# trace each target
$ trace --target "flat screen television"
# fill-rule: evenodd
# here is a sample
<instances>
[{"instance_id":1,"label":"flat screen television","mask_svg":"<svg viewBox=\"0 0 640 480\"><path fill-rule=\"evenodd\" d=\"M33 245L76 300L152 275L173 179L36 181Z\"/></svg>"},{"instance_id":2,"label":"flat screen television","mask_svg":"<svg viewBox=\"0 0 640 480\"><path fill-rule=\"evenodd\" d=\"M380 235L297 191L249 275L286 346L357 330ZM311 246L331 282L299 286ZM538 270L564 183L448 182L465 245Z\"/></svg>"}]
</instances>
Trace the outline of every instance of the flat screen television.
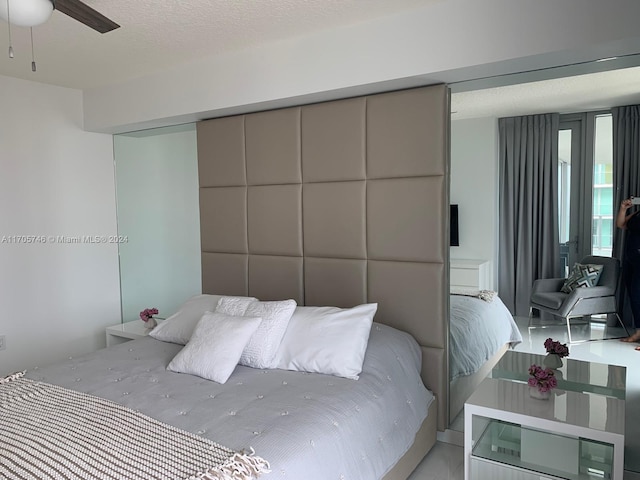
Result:
<instances>
[{"instance_id":1,"label":"flat screen television","mask_svg":"<svg viewBox=\"0 0 640 480\"><path fill-rule=\"evenodd\" d=\"M458 205L453 203L450 207L450 246L459 246L459 233L458 210Z\"/></svg>"}]
</instances>

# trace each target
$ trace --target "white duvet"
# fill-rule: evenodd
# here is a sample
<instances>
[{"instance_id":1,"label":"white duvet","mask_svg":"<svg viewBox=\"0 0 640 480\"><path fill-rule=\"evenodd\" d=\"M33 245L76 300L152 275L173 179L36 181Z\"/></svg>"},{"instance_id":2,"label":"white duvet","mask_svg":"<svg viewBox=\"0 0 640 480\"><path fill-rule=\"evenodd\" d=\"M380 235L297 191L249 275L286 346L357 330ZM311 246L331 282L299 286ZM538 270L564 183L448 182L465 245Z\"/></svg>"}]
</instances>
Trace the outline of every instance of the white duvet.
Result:
<instances>
[{"instance_id":1,"label":"white duvet","mask_svg":"<svg viewBox=\"0 0 640 480\"><path fill-rule=\"evenodd\" d=\"M308 480L344 479L349 480L373 480L382 478L410 446L433 398L420 379L421 349L410 335L374 322L360 379L356 381L327 375L275 370L264 370L238 366L224 385L190 375L167 371L166 366L183 346L148 337L112 347L51 366L28 372L29 377L113 400L164 422L203 436L235 450L252 448L270 463L273 472L260 478Z\"/></svg>"},{"instance_id":2,"label":"white duvet","mask_svg":"<svg viewBox=\"0 0 640 480\"><path fill-rule=\"evenodd\" d=\"M451 381L461 376L473 374L502 347L507 343L512 347L522 342L522 337L516 324L511 314L498 296L493 297L492 301L487 301L464 295L450 295L450 325L449 368Z\"/></svg>"}]
</instances>

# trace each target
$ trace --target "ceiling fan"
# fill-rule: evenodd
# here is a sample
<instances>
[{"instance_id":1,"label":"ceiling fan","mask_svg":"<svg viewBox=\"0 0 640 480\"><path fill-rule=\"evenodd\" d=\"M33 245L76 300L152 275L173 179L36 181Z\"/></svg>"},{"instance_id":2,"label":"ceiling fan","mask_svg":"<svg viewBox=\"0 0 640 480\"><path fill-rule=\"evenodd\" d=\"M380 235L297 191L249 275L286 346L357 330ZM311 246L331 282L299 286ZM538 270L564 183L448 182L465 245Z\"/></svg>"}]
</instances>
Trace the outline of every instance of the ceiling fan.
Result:
<instances>
[{"instance_id":1,"label":"ceiling fan","mask_svg":"<svg viewBox=\"0 0 640 480\"><path fill-rule=\"evenodd\" d=\"M10 59L15 57L11 37L11 25L30 27L31 31L31 55L32 59L31 66L32 71L36 73L36 65L34 52L33 27L48 21L54 9L59 11L89 27L101 33L106 33L120 27L119 25L79 0L0 0L0 17L8 22L9 43L8 54Z\"/></svg>"},{"instance_id":2,"label":"ceiling fan","mask_svg":"<svg viewBox=\"0 0 640 480\"><path fill-rule=\"evenodd\" d=\"M121 27L116 23L79 0L51 0L55 9L61 12L95 30L101 33L106 33Z\"/></svg>"},{"instance_id":3,"label":"ceiling fan","mask_svg":"<svg viewBox=\"0 0 640 480\"><path fill-rule=\"evenodd\" d=\"M47 21L51 15L54 9L101 33L106 33L120 27L118 24L90 7L80 0L0 0L0 17L4 19L11 24L22 26L32 27L43 23Z\"/></svg>"}]
</instances>

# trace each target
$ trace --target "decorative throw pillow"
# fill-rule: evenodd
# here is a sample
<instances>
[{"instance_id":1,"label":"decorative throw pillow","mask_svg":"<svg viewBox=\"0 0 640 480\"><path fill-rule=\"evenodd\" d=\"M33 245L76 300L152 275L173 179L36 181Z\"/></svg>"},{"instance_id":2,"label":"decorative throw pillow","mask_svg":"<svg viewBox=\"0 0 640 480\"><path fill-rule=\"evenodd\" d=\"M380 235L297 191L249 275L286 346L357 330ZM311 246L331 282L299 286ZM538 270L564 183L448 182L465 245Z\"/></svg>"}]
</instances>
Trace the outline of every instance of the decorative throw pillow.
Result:
<instances>
[{"instance_id":1,"label":"decorative throw pillow","mask_svg":"<svg viewBox=\"0 0 640 480\"><path fill-rule=\"evenodd\" d=\"M186 345L199 321L205 312L215 310L219 301L224 296L216 295L203 294L191 297L183 304L177 312L169 317L152 330L149 335L152 337L162 341Z\"/></svg>"},{"instance_id":2,"label":"decorative throw pillow","mask_svg":"<svg viewBox=\"0 0 640 480\"><path fill-rule=\"evenodd\" d=\"M333 307L297 307L290 321L274 362L274 368L328 374L357 380L361 372L374 316L377 310L377 303L360 305L349 309Z\"/></svg>"},{"instance_id":3,"label":"decorative throw pillow","mask_svg":"<svg viewBox=\"0 0 640 480\"><path fill-rule=\"evenodd\" d=\"M246 345L259 326L262 320L255 317L239 317L216 313L206 312L198 323L188 343L173 359L167 367L170 371L195 375L221 384L225 383L233 372Z\"/></svg>"},{"instance_id":4,"label":"decorative throw pillow","mask_svg":"<svg viewBox=\"0 0 640 480\"><path fill-rule=\"evenodd\" d=\"M275 357L290 320L297 305L295 300L273 301L255 301L245 302L233 301L223 298L218 304L216 312L262 318L262 322L246 346L239 361L240 364L254 368L271 368Z\"/></svg>"},{"instance_id":5,"label":"decorative throw pillow","mask_svg":"<svg viewBox=\"0 0 640 480\"><path fill-rule=\"evenodd\" d=\"M216 312L224 313L228 315L243 316L251 303L258 301L256 298L250 297L240 297L224 296L226 297L221 297L215 309Z\"/></svg>"},{"instance_id":6,"label":"decorative throw pillow","mask_svg":"<svg viewBox=\"0 0 640 480\"><path fill-rule=\"evenodd\" d=\"M572 293L576 288L593 287L597 285L603 269L603 265L595 264L584 264L576 263L573 268L570 274L562 286L561 291L565 293Z\"/></svg>"}]
</instances>

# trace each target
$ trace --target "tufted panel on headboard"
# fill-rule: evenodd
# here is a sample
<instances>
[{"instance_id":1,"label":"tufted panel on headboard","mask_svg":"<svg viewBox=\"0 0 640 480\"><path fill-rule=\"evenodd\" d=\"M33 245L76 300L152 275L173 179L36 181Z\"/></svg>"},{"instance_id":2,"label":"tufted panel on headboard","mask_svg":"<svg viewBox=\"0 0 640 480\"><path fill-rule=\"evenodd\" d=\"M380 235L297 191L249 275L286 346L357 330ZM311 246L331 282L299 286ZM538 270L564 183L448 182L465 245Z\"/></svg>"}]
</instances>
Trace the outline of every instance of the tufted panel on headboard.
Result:
<instances>
[{"instance_id":1,"label":"tufted panel on headboard","mask_svg":"<svg viewBox=\"0 0 640 480\"><path fill-rule=\"evenodd\" d=\"M375 320L411 333L423 348L423 381L438 397L439 430L445 429L448 412L448 278L449 92L445 85L434 86L203 121L197 127L199 170L203 293L255 296L264 300L293 298L301 305L329 305L348 307L369 302L379 303Z\"/></svg>"}]
</instances>

